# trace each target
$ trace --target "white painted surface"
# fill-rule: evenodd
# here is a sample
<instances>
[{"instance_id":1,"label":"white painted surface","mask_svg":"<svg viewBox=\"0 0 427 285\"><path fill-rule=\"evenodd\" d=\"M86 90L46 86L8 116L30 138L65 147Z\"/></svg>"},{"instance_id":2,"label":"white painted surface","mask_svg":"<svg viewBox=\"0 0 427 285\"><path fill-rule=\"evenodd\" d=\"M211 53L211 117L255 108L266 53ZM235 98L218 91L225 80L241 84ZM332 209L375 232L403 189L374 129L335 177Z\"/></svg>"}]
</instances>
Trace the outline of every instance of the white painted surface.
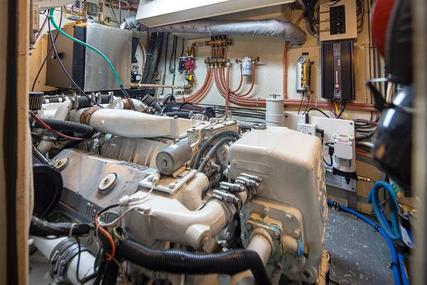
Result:
<instances>
[{"instance_id":1,"label":"white painted surface","mask_svg":"<svg viewBox=\"0 0 427 285\"><path fill-rule=\"evenodd\" d=\"M268 201L276 201L282 204L290 205L300 211L304 222L304 226L301 234L310 248L310 253L304 268L318 268L326 228L327 216L326 191L324 181L324 172L322 164L320 140L316 137L303 134L285 127L269 127L265 130L255 130L247 133L230 147L230 173L233 179L240 173L247 173L262 178L262 189L256 196Z\"/></svg>"},{"instance_id":2,"label":"white painted surface","mask_svg":"<svg viewBox=\"0 0 427 285\"><path fill-rule=\"evenodd\" d=\"M165 137L179 138L186 135L186 130L192 126L193 122L190 120L168 117L157 116L138 112L130 110L110 109L100 109L93 113L88 124L98 131L128 138L142 138Z\"/></svg>"},{"instance_id":3,"label":"white painted surface","mask_svg":"<svg viewBox=\"0 0 427 285\"><path fill-rule=\"evenodd\" d=\"M266 99L266 124L269 126L284 126L284 104L283 97L281 96L276 98L274 97L270 97Z\"/></svg>"},{"instance_id":4,"label":"white painted surface","mask_svg":"<svg viewBox=\"0 0 427 285\"><path fill-rule=\"evenodd\" d=\"M288 67L287 72L288 76L286 93L284 92L283 83L284 74L283 65L283 57L285 53L285 43L280 40L263 37L239 36L230 36L234 43L228 48L227 55L232 63L231 82L231 89L235 89L238 85L240 78L240 66L234 63L236 59L241 59L247 56L260 57L260 63L255 67L256 77L255 86L252 97L266 98L272 94L287 94L288 99L301 99L301 94L296 92L296 63L299 56L306 51L313 62L312 69L312 81L311 106L316 106L316 102L325 101L321 97L320 41L307 32L307 42L301 47L288 47L287 52ZM356 102L370 103L370 95L364 84L369 77L369 52L370 48L368 29L368 15L366 10L363 29L355 43L355 70ZM217 17L222 20L231 20L266 19L273 18L284 20L289 19L295 23L301 14L301 10L290 11L283 5L281 10L275 7L235 14L231 16ZM202 85L206 73L205 58L210 57L210 47L199 47L196 53L196 63L195 76L196 80L195 91ZM209 94L200 102L206 104L215 104L224 105L224 101L213 83ZM367 113L348 111L343 116L349 118L369 118ZM184 83L184 74L176 73L175 84ZM244 90L249 90L251 78L245 78ZM166 71L166 84L171 83L173 75ZM163 59L159 66L159 78L163 78ZM177 49L179 58L183 40L179 39ZM298 27L306 31L305 21L301 21ZM186 45L190 46L195 40L189 40ZM170 57L171 51L170 45L168 54ZM164 90L165 95L170 91ZM171 43L172 35L168 43ZM204 39L196 39L199 41Z\"/></svg>"},{"instance_id":5,"label":"white painted surface","mask_svg":"<svg viewBox=\"0 0 427 285\"><path fill-rule=\"evenodd\" d=\"M153 1L141 1L137 14L137 19L142 22L145 26L152 27L188 21L209 17L227 14L259 8L273 6L296 1L294 0L200 0L196 1L192 0L182 0L178 1L172 0L157 0Z\"/></svg>"}]
</instances>

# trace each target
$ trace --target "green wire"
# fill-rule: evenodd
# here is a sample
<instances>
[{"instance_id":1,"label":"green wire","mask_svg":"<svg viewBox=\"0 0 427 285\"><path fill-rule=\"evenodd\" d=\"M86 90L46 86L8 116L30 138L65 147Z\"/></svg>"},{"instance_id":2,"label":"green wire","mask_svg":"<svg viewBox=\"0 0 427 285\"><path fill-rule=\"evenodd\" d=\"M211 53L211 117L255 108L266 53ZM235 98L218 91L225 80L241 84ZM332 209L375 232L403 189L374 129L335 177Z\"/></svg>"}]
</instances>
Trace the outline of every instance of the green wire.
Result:
<instances>
[{"instance_id":1,"label":"green wire","mask_svg":"<svg viewBox=\"0 0 427 285\"><path fill-rule=\"evenodd\" d=\"M71 40L75 42L88 48L100 56L109 66L117 82L118 82L121 89L124 90L123 86L123 82L120 77L111 61L105 54L95 47L75 38L70 35L60 28L56 23L54 19L54 11L56 11L52 8L49 13L49 17L50 21L56 30L61 34Z\"/></svg>"}]
</instances>

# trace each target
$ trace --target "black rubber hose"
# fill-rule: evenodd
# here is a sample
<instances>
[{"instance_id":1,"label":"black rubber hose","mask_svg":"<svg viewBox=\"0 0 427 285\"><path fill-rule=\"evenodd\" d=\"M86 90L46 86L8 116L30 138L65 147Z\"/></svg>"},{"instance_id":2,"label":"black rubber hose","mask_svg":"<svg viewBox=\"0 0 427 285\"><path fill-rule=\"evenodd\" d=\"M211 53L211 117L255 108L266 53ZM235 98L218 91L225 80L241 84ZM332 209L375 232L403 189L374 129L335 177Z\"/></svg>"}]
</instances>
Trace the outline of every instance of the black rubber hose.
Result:
<instances>
[{"instance_id":1,"label":"black rubber hose","mask_svg":"<svg viewBox=\"0 0 427 285\"><path fill-rule=\"evenodd\" d=\"M205 152L206 152L213 143L217 140L224 137L233 137L239 140L240 136L237 132L233 131L224 131L213 136L204 143L197 154L193 159L190 164L192 169L196 168Z\"/></svg>"},{"instance_id":2,"label":"black rubber hose","mask_svg":"<svg viewBox=\"0 0 427 285\"><path fill-rule=\"evenodd\" d=\"M225 137L216 142L215 144L209 151L200 164L200 165L198 168L198 172L203 172L204 168L206 167L207 163L215 154L220 147L227 143L231 141L233 141L233 142L237 140L237 138L233 137ZM198 165L194 166L197 167L197 166Z\"/></svg>"},{"instance_id":3,"label":"black rubber hose","mask_svg":"<svg viewBox=\"0 0 427 285\"><path fill-rule=\"evenodd\" d=\"M97 268L97 275L93 283L93 285L100 285L106 269L107 261L104 257L104 254L103 247L101 247L96 259L94 267ZM99 261L98 265L97 262L97 261Z\"/></svg>"},{"instance_id":4,"label":"black rubber hose","mask_svg":"<svg viewBox=\"0 0 427 285\"><path fill-rule=\"evenodd\" d=\"M176 249L164 250L151 249L130 240L122 240L117 248L116 256L130 261L145 268L152 270L180 274L224 274L233 275L246 270L251 270L256 282L260 285L270 285L271 283L269 279L263 263L260 257L255 251L243 249L236 249L225 252L212 254L196 253Z\"/></svg>"},{"instance_id":5,"label":"black rubber hose","mask_svg":"<svg viewBox=\"0 0 427 285\"><path fill-rule=\"evenodd\" d=\"M30 228L30 235L41 237L54 236L69 236L71 232L71 236L80 236L88 234L91 230L92 226L88 224L84 224L76 223L75 224L69 223L51 223L33 216L31 221Z\"/></svg>"},{"instance_id":6,"label":"black rubber hose","mask_svg":"<svg viewBox=\"0 0 427 285\"><path fill-rule=\"evenodd\" d=\"M162 108L158 101L154 98L155 97L149 94L146 94L142 99L141 101L147 105L155 109L157 112L161 112Z\"/></svg>"},{"instance_id":7,"label":"black rubber hose","mask_svg":"<svg viewBox=\"0 0 427 285\"><path fill-rule=\"evenodd\" d=\"M181 118L190 119L194 113L189 111L172 111L170 112L164 112L163 115L170 117L176 117Z\"/></svg>"},{"instance_id":8,"label":"black rubber hose","mask_svg":"<svg viewBox=\"0 0 427 285\"><path fill-rule=\"evenodd\" d=\"M114 260L111 260L106 263L104 274L101 285L115 285L119 271L119 267L118 266Z\"/></svg>"},{"instance_id":9,"label":"black rubber hose","mask_svg":"<svg viewBox=\"0 0 427 285\"><path fill-rule=\"evenodd\" d=\"M63 132L71 132L79 134L79 136L85 138L89 136L89 137L93 135L94 131L93 127L87 125L69 121L50 119L43 119L44 122L52 128L58 131ZM37 121L35 125L35 126L41 128L43 127Z\"/></svg>"}]
</instances>

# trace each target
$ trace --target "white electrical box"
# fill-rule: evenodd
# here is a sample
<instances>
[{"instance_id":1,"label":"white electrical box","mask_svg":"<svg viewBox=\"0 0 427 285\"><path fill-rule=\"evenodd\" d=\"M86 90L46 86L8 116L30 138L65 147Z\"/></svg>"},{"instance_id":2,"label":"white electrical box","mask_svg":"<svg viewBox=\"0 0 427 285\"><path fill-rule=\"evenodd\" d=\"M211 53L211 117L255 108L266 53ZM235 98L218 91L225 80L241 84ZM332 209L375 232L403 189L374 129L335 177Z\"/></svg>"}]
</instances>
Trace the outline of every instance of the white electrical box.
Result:
<instances>
[{"instance_id":1,"label":"white electrical box","mask_svg":"<svg viewBox=\"0 0 427 285\"><path fill-rule=\"evenodd\" d=\"M295 2L295 0L182 0L178 1L174 0L153 0L151 1L141 1L138 8L136 19L146 27L153 27L195 20L205 18L245 11L260 8L262 8L291 3Z\"/></svg>"},{"instance_id":2,"label":"white electrical box","mask_svg":"<svg viewBox=\"0 0 427 285\"><path fill-rule=\"evenodd\" d=\"M324 162L334 164L330 166L325 165L325 174L326 184L337 188L352 192L356 191L357 181L354 179L347 179L342 176L334 174L334 167L345 172L354 172L356 167L354 135L355 131L353 121L340 119L329 118L322 116L317 116L312 113L309 118L309 124L305 123L305 116L289 112L285 112L285 126L291 129L297 130L306 134L312 134L322 139L323 147L323 154ZM334 150L332 162L329 153L329 145L333 145Z\"/></svg>"},{"instance_id":3,"label":"white electrical box","mask_svg":"<svg viewBox=\"0 0 427 285\"><path fill-rule=\"evenodd\" d=\"M358 33L357 26L357 8L355 0L343 0L337 1L321 0L319 8L320 20L319 37L321 41L325 41L349 39L357 38Z\"/></svg>"},{"instance_id":4,"label":"white electrical box","mask_svg":"<svg viewBox=\"0 0 427 285\"><path fill-rule=\"evenodd\" d=\"M297 131L298 131L305 134L312 135L316 135L316 125L314 124L298 123L297 126Z\"/></svg>"},{"instance_id":5,"label":"white electrical box","mask_svg":"<svg viewBox=\"0 0 427 285\"><path fill-rule=\"evenodd\" d=\"M354 138L350 136L346 136L340 135L339 134L335 136L334 141L334 147L335 153L334 151L335 156L342 159L351 160L353 159L353 146L354 148L353 142Z\"/></svg>"}]
</instances>

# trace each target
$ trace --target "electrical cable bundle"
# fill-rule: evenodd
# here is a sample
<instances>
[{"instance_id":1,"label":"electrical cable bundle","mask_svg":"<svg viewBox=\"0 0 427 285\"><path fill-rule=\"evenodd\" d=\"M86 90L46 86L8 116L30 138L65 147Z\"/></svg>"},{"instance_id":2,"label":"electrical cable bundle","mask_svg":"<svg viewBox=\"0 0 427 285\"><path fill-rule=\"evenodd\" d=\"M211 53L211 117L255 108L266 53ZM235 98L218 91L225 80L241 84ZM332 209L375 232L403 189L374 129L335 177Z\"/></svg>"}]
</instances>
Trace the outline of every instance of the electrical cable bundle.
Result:
<instances>
[{"instance_id":1,"label":"electrical cable bundle","mask_svg":"<svg viewBox=\"0 0 427 285\"><path fill-rule=\"evenodd\" d=\"M320 26L319 5L319 0L306 0L305 3L305 8L303 14L305 18L307 24L308 30L311 34L317 37L319 34Z\"/></svg>"},{"instance_id":2,"label":"electrical cable bundle","mask_svg":"<svg viewBox=\"0 0 427 285\"><path fill-rule=\"evenodd\" d=\"M357 28L359 34L362 31L364 22L365 4L365 0L356 0L356 5L357 23Z\"/></svg>"},{"instance_id":3,"label":"electrical cable bundle","mask_svg":"<svg viewBox=\"0 0 427 285\"><path fill-rule=\"evenodd\" d=\"M330 113L334 116L331 116L338 119L341 119L343 114L346 109L346 102L342 101L340 102L336 100L330 100L328 103ZM338 105L340 104L341 106L339 107Z\"/></svg>"},{"instance_id":4,"label":"electrical cable bundle","mask_svg":"<svg viewBox=\"0 0 427 285\"><path fill-rule=\"evenodd\" d=\"M141 83L145 84L148 83L153 83L156 76L157 71L160 60L160 55L162 54L163 46L164 33L151 33L149 42L148 47L146 51L146 55L145 66L142 78Z\"/></svg>"},{"instance_id":5,"label":"electrical cable bundle","mask_svg":"<svg viewBox=\"0 0 427 285\"><path fill-rule=\"evenodd\" d=\"M231 111L231 116L246 117L256 119L260 119L264 120L265 118L265 110L236 107L229 107L229 111ZM213 108L215 112L215 113L223 115L225 114L225 107L221 105L205 104L197 104L199 105Z\"/></svg>"},{"instance_id":6,"label":"electrical cable bundle","mask_svg":"<svg viewBox=\"0 0 427 285\"><path fill-rule=\"evenodd\" d=\"M198 169L201 163L203 163L203 158L210 149L219 141L223 138L229 138L236 139L236 140L240 138L240 134L237 133L233 131L224 131L219 133L218 133L213 136L204 142L202 146L200 148L197 154L192 160L190 164L190 167L194 169Z\"/></svg>"},{"instance_id":7,"label":"electrical cable bundle","mask_svg":"<svg viewBox=\"0 0 427 285\"><path fill-rule=\"evenodd\" d=\"M362 119L356 119L354 120L355 128L356 142L370 142L374 135L377 127L377 123Z\"/></svg>"}]
</instances>

